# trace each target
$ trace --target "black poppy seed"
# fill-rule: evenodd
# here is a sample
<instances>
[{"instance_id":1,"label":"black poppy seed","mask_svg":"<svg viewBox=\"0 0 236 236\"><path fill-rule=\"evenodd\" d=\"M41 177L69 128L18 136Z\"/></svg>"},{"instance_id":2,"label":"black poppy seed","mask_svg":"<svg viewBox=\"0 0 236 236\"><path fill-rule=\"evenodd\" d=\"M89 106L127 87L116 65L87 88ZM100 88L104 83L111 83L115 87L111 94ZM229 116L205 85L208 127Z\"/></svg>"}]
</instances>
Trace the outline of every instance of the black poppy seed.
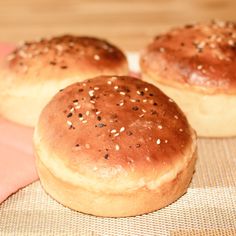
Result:
<instances>
[{"instance_id":1,"label":"black poppy seed","mask_svg":"<svg viewBox=\"0 0 236 236\"><path fill-rule=\"evenodd\" d=\"M61 66L61 69L67 69L69 67L65 66Z\"/></svg>"},{"instance_id":2,"label":"black poppy seed","mask_svg":"<svg viewBox=\"0 0 236 236\"><path fill-rule=\"evenodd\" d=\"M78 92L83 92L85 90L83 89L79 89Z\"/></svg>"},{"instance_id":3,"label":"black poppy seed","mask_svg":"<svg viewBox=\"0 0 236 236\"><path fill-rule=\"evenodd\" d=\"M83 117L83 115L84 114L80 113L79 112L78 117L82 118L80 117Z\"/></svg>"},{"instance_id":4,"label":"black poppy seed","mask_svg":"<svg viewBox=\"0 0 236 236\"><path fill-rule=\"evenodd\" d=\"M75 103L79 101L76 99L72 101L74 102L72 103Z\"/></svg>"},{"instance_id":5,"label":"black poppy seed","mask_svg":"<svg viewBox=\"0 0 236 236\"><path fill-rule=\"evenodd\" d=\"M71 113L70 112L67 116L68 119L70 117L74 114Z\"/></svg>"},{"instance_id":6,"label":"black poppy seed","mask_svg":"<svg viewBox=\"0 0 236 236\"><path fill-rule=\"evenodd\" d=\"M99 122L101 120L101 116L98 116L97 119Z\"/></svg>"},{"instance_id":7,"label":"black poppy seed","mask_svg":"<svg viewBox=\"0 0 236 236\"><path fill-rule=\"evenodd\" d=\"M97 127L102 128L106 126L106 124L100 123L94 126Z\"/></svg>"},{"instance_id":8,"label":"black poppy seed","mask_svg":"<svg viewBox=\"0 0 236 236\"><path fill-rule=\"evenodd\" d=\"M151 92L149 95L150 96L154 96Z\"/></svg>"},{"instance_id":9,"label":"black poppy seed","mask_svg":"<svg viewBox=\"0 0 236 236\"><path fill-rule=\"evenodd\" d=\"M136 146L135 144L136 148L140 148L141 146L141 144L136 144Z\"/></svg>"},{"instance_id":10,"label":"black poppy seed","mask_svg":"<svg viewBox=\"0 0 236 236\"><path fill-rule=\"evenodd\" d=\"M56 65L57 63L54 61L50 61L51 66L52 65Z\"/></svg>"},{"instance_id":11,"label":"black poppy seed","mask_svg":"<svg viewBox=\"0 0 236 236\"><path fill-rule=\"evenodd\" d=\"M61 92L65 89L60 89L59 92Z\"/></svg>"},{"instance_id":12,"label":"black poppy seed","mask_svg":"<svg viewBox=\"0 0 236 236\"><path fill-rule=\"evenodd\" d=\"M136 106L135 106L131 108L133 109L132 110L136 111L140 109Z\"/></svg>"},{"instance_id":13,"label":"black poppy seed","mask_svg":"<svg viewBox=\"0 0 236 236\"><path fill-rule=\"evenodd\" d=\"M144 92L142 90L140 93L141 96L144 96Z\"/></svg>"},{"instance_id":14,"label":"black poppy seed","mask_svg":"<svg viewBox=\"0 0 236 236\"><path fill-rule=\"evenodd\" d=\"M109 158L109 154L106 153L104 156L105 159L108 159Z\"/></svg>"},{"instance_id":15,"label":"black poppy seed","mask_svg":"<svg viewBox=\"0 0 236 236\"><path fill-rule=\"evenodd\" d=\"M129 147L130 148L132 148L131 144Z\"/></svg>"},{"instance_id":16,"label":"black poppy seed","mask_svg":"<svg viewBox=\"0 0 236 236\"><path fill-rule=\"evenodd\" d=\"M152 104L155 106L157 106L157 103L155 102Z\"/></svg>"},{"instance_id":17,"label":"black poppy seed","mask_svg":"<svg viewBox=\"0 0 236 236\"><path fill-rule=\"evenodd\" d=\"M127 131L127 135L130 136L134 134L130 131Z\"/></svg>"},{"instance_id":18,"label":"black poppy seed","mask_svg":"<svg viewBox=\"0 0 236 236\"><path fill-rule=\"evenodd\" d=\"M158 114L157 113L156 111L152 110L151 109L151 114L154 115Z\"/></svg>"},{"instance_id":19,"label":"black poppy seed","mask_svg":"<svg viewBox=\"0 0 236 236\"><path fill-rule=\"evenodd\" d=\"M185 43L183 42L181 42L181 46L185 46Z\"/></svg>"},{"instance_id":20,"label":"black poppy seed","mask_svg":"<svg viewBox=\"0 0 236 236\"><path fill-rule=\"evenodd\" d=\"M74 146L78 147L81 145L77 144Z\"/></svg>"}]
</instances>

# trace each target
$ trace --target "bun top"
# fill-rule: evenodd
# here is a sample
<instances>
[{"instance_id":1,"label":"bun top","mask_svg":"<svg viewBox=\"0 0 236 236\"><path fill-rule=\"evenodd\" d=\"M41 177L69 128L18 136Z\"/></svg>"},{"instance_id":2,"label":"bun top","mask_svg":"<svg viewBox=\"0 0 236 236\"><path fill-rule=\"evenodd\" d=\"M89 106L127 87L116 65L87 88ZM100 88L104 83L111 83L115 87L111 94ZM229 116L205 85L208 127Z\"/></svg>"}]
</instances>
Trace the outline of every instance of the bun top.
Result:
<instances>
[{"instance_id":1,"label":"bun top","mask_svg":"<svg viewBox=\"0 0 236 236\"><path fill-rule=\"evenodd\" d=\"M236 24L232 22L217 21L213 21L209 23L202 23L190 25L183 27L174 29L162 35L157 36L147 47L142 56L141 61L141 66L143 71L160 82L170 85L192 87L203 92L210 93L236 93Z\"/></svg>"},{"instance_id":2,"label":"bun top","mask_svg":"<svg viewBox=\"0 0 236 236\"><path fill-rule=\"evenodd\" d=\"M98 189L102 183L107 183L105 188L112 191L137 187L148 183L150 188L156 186L157 178L170 172L177 175L182 167L187 165L195 149L195 134L189 125L184 115L174 102L154 86L135 78L122 76L102 76L80 83L75 83L57 94L44 109L40 117L35 134L35 145L37 149L45 149L47 154L40 156L45 163L50 162L52 170L54 165L51 160L62 163L77 176L79 182L85 177L90 181L95 181Z\"/></svg>"},{"instance_id":3,"label":"bun top","mask_svg":"<svg viewBox=\"0 0 236 236\"><path fill-rule=\"evenodd\" d=\"M35 76L41 80L48 80L57 79L68 77L77 77L85 79L89 76L94 76L107 73L108 74L126 74L128 71L127 61L125 56L121 50L104 40L91 37L81 37L69 35L65 35L63 36L55 37L48 39L42 39L38 41L26 42L21 45L6 58L5 67L9 69L11 72L27 77L27 81L35 81Z\"/></svg>"}]
</instances>

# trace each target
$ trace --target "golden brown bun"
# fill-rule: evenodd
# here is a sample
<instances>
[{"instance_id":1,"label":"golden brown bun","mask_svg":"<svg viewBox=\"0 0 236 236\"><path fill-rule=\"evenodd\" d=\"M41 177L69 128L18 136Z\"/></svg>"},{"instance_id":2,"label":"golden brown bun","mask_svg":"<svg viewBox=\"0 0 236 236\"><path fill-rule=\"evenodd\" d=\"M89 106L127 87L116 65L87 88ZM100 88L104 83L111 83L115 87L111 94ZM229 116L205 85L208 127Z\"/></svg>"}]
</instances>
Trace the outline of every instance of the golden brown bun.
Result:
<instances>
[{"instance_id":1,"label":"golden brown bun","mask_svg":"<svg viewBox=\"0 0 236 236\"><path fill-rule=\"evenodd\" d=\"M78 211L99 216L117 217L139 215L159 209L173 202L185 193L193 174L196 155L196 139L195 134L181 111L174 102L153 86L135 78L122 76L102 76L80 83L73 84L57 94L44 109L35 130L34 141L38 172L43 186L47 193L64 205Z\"/></svg>"},{"instance_id":2,"label":"golden brown bun","mask_svg":"<svg viewBox=\"0 0 236 236\"><path fill-rule=\"evenodd\" d=\"M221 137L236 135L236 113L234 108L236 105L236 27L235 23L218 21L213 21L210 23L189 25L171 30L165 34L157 36L146 48L141 55L140 64L144 80L145 80L157 86L161 89L169 96L173 98L186 114L191 124L196 130L198 135L203 136ZM226 123L228 127L224 127Z\"/></svg>"},{"instance_id":3,"label":"golden brown bun","mask_svg":"<svg viewBox=\"0 0 236 236\"><path fill-rule=\"evenodd\" d=\"M113 74L124 75L128 73L128 68L127 59L120 49L103 40L90 37L80 37L69 35L57 37L49 39L43 39L39 41L27 42L20 46L5 59L2 64L0 70L0 98L2 102L0 102L0 113L5 117L13 121L29 126L34 126L42 109L52 97L56 93L61 89L68 85L78 81L82 81L88 78L103 74Z\"/></svg>"}]
</instances>

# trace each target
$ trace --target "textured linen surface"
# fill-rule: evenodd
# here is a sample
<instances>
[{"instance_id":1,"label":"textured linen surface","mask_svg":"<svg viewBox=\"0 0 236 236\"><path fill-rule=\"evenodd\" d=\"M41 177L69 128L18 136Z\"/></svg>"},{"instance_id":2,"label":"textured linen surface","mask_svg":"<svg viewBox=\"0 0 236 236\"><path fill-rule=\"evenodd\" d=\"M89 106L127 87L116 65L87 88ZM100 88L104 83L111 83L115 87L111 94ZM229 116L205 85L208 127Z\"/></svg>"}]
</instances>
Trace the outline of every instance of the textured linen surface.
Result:
<instances>
[{"instance_id":1,"label":"textured linen surface","mask_svg":"<svg viewBox=\"0 0 236 236\"><path fill-rule=\"evenodd\" d=\"M142 236L146 235L161 236L191 236L216 236L227 235L231 236L236 235L236 138L228 139L198 139L198 158L196 166L196 170L189 188L186 194L177 201L164 209L143 216L124 218L100 218L76 212L64 207L49 197L43 190L39 182L36 182L14 194L0 205L0 235L85 235L102 236L115 235L120 236L133 235ZM136 59L132 56L132 60Z\"/></svg>"}]
</instances>

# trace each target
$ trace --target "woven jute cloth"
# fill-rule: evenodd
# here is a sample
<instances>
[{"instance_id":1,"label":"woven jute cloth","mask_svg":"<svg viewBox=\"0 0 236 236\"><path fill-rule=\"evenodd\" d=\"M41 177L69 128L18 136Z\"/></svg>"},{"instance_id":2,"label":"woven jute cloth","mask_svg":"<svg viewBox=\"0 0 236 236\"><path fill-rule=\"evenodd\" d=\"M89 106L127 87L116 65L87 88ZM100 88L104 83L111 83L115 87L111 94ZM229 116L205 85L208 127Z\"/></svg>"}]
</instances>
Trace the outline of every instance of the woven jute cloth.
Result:
<instances>
[{"instance_id":1,"label":"woven jute cloth","mask_svg":"<svg viewBox=\"0 0 236 236\"><path fill-rule=\"evenodd\" d=\"M148 235L163 236L167 235L176 236L188 236L192 235L197 236L201 236L236 235L236 138L232 139L200 139L198 142L198 159L195 173L187 193L177 201L164 209L143 216L124 218L102 218L91 216L76 212L64 207L49 197L43 190L39 182L36 182L15 194L2 203L0 207L0 235L89 235L98 236L115 235L134 235L141 236Z\"/></svg>"}]
</instances>

